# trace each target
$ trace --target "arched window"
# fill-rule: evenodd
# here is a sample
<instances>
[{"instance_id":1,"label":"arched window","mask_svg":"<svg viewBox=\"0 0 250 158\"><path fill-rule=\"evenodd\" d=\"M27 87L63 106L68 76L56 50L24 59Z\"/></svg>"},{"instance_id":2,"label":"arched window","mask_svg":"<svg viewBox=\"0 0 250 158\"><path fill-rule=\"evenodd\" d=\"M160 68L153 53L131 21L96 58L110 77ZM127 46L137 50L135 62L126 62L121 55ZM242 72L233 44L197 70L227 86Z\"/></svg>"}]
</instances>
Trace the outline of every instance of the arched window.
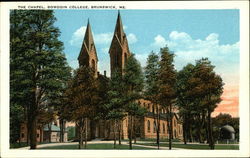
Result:
<instances>
[{"instance_id":1,"label":"arched window","mask_svg":"<svg viewBox=\"0 0 250 158\"><path fill-rule=\"evenodd\" d=\"M150 131L150 121L148 119L147 123L147 127L149 133Z\"/></svg>"},{"instance_id":2,"label":"arched window","mask_svg":"<svg viewBox=\"0 0 250 158\"><path fill-rule=\"evenodd\" d=\"M114 65L117 66L118 66L118 55L116 53L114 56Z\"/></svg>"},{"instance_id":3,"label":"arched window","mask_svg":"<svg viewBox=\"0 0 250 158\"><path fill-rule=\"evenodd\" d=\"M154 120L154 125L153 132L156 133L156 122Z\"/></svg>"},{"instance_id":4,"label":"arched window","mask_svg":"<svg viewBox=\"0 0 250 158\"><path fill-rule=\"evenodd\" d=\"M163 133L165 133L165 124L163 122Z\"/></svg>"},{"instance_id":5,"label":"arched window","mask_svg":"<svg viewBox=\"0 0 250 158\"><path fill-rule=\"evenodd\" d=\"M95 60L93 58L91 61L91 67L94 71L95 69Z\"/></svg>"},{"instance_id":6,"label":"arched window","mask_svg":"<svg viewBox=\"0 0 250 158\"><path fill-rule=\"evenodd\" d=\"M166 122L166 132L168 135L168 127Z\"/></svg>"},{"instance_id":7,"label":"arched window","mask_svg":"<svg viewBox=\"0 0 250 158\"><path fill-rule=\"evenodd\" d=\"M127 61L127 53L124 53L124 62L126 65Z\"/></svg>"}]
</instances>

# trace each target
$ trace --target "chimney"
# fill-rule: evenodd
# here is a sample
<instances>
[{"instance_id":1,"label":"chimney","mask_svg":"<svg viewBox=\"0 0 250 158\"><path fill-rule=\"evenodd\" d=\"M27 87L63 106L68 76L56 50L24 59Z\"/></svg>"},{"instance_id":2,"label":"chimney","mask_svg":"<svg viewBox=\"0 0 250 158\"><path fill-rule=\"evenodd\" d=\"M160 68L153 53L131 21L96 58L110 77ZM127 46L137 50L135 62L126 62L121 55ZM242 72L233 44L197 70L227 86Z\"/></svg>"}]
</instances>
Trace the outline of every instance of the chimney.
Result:
<instances>
[{"instance_id":1,"label":"chimney","mask_svg":"<svg viewBox=\"0 0 250 158\"><path fill-rule=\"evenodd\" d=\"M104 75L106 78L106 70L104 70Z\"/></svg>"}]
</instances>

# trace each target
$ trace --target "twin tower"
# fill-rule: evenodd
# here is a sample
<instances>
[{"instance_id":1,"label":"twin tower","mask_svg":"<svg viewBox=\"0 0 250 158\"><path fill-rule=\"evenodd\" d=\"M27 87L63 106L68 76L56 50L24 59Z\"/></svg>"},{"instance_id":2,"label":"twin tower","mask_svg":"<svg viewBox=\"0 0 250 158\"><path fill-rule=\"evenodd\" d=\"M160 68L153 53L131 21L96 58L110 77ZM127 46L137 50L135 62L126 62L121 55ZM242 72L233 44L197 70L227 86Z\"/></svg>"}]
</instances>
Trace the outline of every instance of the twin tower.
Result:
<instances>
[{"instance_id":1,"label":"twin tower","mask_svg":"<svg viewBox=\"0 0 250 158\"><path fill-rule=\"evenodd\" d=\"M118 15L116 24L113 37L109 51L110 57L110 58L111 77L115 70L117 70L123 73L123 70L128 57L130 56L130 53L127 38L123 28L120 12L118 10ZM89 21L88 22L87 27L82 45L79 56L78 57L79 67L84 66L85 66L89 67L93 69L95 73L96 78L97 76L97 71L98 73L97 66L98 60L96 48L94 43L94 39L92 34L91 27Z\"/></svg>"}]
</instances>

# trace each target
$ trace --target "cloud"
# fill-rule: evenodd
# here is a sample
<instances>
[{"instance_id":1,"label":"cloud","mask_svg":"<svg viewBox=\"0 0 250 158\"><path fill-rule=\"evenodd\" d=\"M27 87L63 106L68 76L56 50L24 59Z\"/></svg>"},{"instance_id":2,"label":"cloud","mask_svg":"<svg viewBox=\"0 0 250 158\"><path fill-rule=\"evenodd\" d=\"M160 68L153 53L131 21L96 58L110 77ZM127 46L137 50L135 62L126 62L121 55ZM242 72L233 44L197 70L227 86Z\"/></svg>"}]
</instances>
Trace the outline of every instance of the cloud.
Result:
<instances>
[{"instance_id":1,"label":"cloud","mask_svg":"<svg viewBox=\"0 0 250 158\"><path fill-rule=\"evenodd\" d=\"M137 42L137 38L135 34L131 33L129 35L128 33L127 39L129 44L132 44Z\"/></svg>"},{"instance_id":2,"label":"cloud","mask_svg":"<svg viewBox=\"0 0 250 158\"><path fill-rule=\"evenodd\" d=\"M128 27L125 25L123 25L123 29L126 30Z\"/></svg>"},{"instance_id":3,"label":"cloud","mask_svg":"<svg viewBox=\"0 0 250 158\"><path fill-rule=\"evenodd\" d=\"M176 56L175 59L175 64L177 69L180 69L188 63L193 63L197 60L203 57L208 57L212 64L216 66L216 71L221 74L225 74L226 71L228 75L232 75L236 74L237 76L239 61L239 42L232 44L221 45L219 42L219 35L215 33L210 34L204 39L193 39L189 34L184 32L172 31L166 39L163 35L158 35L154 38L154 42L151 45L151 49L155 50L166 45L170 48L170 50L174 52ZM231 77L227 76L228 80ZM231 73L233 69L234 73Z\"/></svg>"},{"instance_id":4,"label":"cloud","mask_svg":"<svg viewBox=\"0 0 250 158\"><path fill-rule=\"evenodd\" d=\"M239 96L239 92L238 88L239 82L239 47L240 43L238 42L231 44L220 44L219 38L219 34L215 33L209 34L206 38L202 39L193 39L189 34L184 32L172 31L167 38L162 35L155 36L153 41L150 46L154 51L158 51L160 47L168 46L170 50L174 52L175 56L175 65L178 71L179 70L188 63L195 63L195 61L204 57L208 57L212 64L215 65L215 70L222 78L225 84L224 88L224 92L222 96L222 101L215 110L213 117L221 112L226 112L231 114L234 116L238 116Z\"/></svg>"},{"instance_id":5,"label":"cloud","mask_svg":"<svg viewBox=\"0 0 250 158\"><path fill-rule=\"evenodd\" d=\"M143 54L137 53L136 52L135 57L140 63L142 67L145 67L146 66L146 62L147 60L148 54Z\"/></svg>"},{"instance_id":6,"label":"cloud","mask_svg":"<svg viewBox=\"0 0 250 158\"><path fill-rule=\"evenodd\" d=\"M81 26L83 27L78 28L73 34L70 41L69 40L70 45L75 46L79 46L80 48L81 44L82 40L83 40L86 29L86 26Z\"/></svg>"},{"instance_id":7,"label":"cloud","mask_svg":"<svg viewBox=\"0 0 250 158\"><path fill-rule=\"evenodd\" d=\"M167 42L165 38L161 35L157 35L154 39L154 43L150 45L157 47L162 47L167 44Z\"/></svg>"},{"instance_id":8,"label":"cloud","mask_svg":"<svg viewBox=\"0 0 250 158\"><path fill-rule=\"evenodd\" d=\"M104 33L96 34L92 35L94 36L94 40L95 44L110 44L111 41L113 36L113 33L109 32L108 33Z\"/></svg>"}]
</instances>

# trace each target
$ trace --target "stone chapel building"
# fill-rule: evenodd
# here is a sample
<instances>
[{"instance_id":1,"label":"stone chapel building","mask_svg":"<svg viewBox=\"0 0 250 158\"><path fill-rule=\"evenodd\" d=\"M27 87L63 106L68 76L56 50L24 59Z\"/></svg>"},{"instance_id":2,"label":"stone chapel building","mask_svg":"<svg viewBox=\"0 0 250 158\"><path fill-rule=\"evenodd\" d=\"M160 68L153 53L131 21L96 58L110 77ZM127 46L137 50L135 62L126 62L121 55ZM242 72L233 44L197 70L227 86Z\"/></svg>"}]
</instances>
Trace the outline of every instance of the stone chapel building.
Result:
<instances>
[{"instance_id":1,"label":"stone chapel building","mask_svg":"<svg viewBox=\"0 0 250 158\"><path fill-rule=\"evenodd\" d=\"M109 51L110 59L111 76L115 69L120 70L123 75L123 70L127 59L131 54L129 50L128 40L124 31L121 16L119 11L118 15L115 28L113 37ZM87 66L92 68L95 73L95 77L103 77L103 76L98 73L98 60L97 53L91 28L89 20L87 26L87 27L81 49L78 58L79 66ZM145 116L137 121L138 125L137 124L135 131L136 137L145 138L156 138L156 120L157 116L156 114L156 110L150 101L143 99L138 100L138 102L142 106L149 110ZM100 120L98 121L88 121L89 133L89 139L93 139L97 138L102 139L113 139L113 134L112 123L107 121ZM179 139L183 139L182 125L177 114L175 113L172 121L173 123L173 138ZM168 134L167 125L166 111L160 107L160 138L167 138ZM128 118L126 118L122 121L121 130L121 135L122 139L128 139ZM105 73L104 71L104 78L107 78Z\"/></svg>"}]
</instances>

